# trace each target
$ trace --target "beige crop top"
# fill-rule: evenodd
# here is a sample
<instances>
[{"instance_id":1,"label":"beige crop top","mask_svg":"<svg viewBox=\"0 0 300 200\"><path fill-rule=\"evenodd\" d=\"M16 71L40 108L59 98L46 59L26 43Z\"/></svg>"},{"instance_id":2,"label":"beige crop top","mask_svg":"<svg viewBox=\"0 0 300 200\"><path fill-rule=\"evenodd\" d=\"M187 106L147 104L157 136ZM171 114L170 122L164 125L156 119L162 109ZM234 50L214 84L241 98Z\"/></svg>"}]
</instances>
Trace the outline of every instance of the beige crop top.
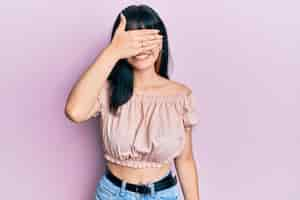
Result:
<instances>
[{"instance_id":1,"label":"beige crop top","mask_svg":"<svg viewBox=\"0 0 300 200\"><path fill-rule=\"evenodd\" d=\"M185 141L185 134L184 126L193 126L197 124L199 119L195 98L192 93L188 94L178 94L170 96L145 93L134 93L127 103L122 105L118 108L117 117L109 112L109 91L109 84L106 80L104 88L98 96L96 106L92 117L96 117L101 113L102 125L102 136L104 151L104 158L110 161L118 164L136 168L155 167L159 167L164 163L171 162L175 157L179 155L183 149Z\"/></svg>"}]
</instances>

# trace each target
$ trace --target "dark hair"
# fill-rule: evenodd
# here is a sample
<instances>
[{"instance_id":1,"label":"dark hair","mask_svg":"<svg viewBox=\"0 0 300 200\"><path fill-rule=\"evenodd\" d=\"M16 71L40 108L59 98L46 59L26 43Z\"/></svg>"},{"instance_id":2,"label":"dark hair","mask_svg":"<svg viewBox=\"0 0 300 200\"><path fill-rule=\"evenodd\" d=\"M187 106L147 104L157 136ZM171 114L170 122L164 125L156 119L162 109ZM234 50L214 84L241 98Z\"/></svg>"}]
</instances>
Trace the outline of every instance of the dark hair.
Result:
<instances>
[{"instance_id":1,"label":"dark hair","mask_svg":"<svg viewBox=\"0 0 300 200\"><path fill-rule=\"evenodd\" d=\"M117 17L114 23L111 35L111 41L120 22L120 16L122 12L126 19L126 25L125 30L144 29L159 29L162 36L163 34L163 40L162 49L158 58L155 64L155 71L161 76L169 79L168 71L169 53L169 46L167 33L166 28L163 22L157 13L153 9L146 5L142 4L143 5L131 5L122 10ZM119 106L127 102L133 94L134 80L133 68L132 68L131 64L127 62L127 59L120 59L116 64L108 77L110 88L110 94L109 109L115 114Z\"/></svg>"}]
</instances>

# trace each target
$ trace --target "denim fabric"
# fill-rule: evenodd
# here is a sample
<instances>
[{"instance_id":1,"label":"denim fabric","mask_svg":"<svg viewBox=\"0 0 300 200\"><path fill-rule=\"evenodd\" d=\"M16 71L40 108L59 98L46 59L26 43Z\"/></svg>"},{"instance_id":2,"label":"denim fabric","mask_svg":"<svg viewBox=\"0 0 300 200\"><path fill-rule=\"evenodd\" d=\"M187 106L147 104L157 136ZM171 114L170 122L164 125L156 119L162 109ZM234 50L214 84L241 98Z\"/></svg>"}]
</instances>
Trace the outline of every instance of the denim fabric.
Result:
<instances>
[{"instance_id":1,"label":"denim fabric","mask_svg":"<svg viewBox=\"0 0 300 200\"><path fill-rule=\"evenodd\" d=\"M146 184L151 187L151 193L149 194L144 194L127 190L125 189L126 181L123 180L121 188L117 186L107 178L104 173L100 179L97 184L95 195L95 200L180 200L179 194L178 181L177 184L165 189L158 191L155 192L153 182ZM169 172L159 179L159 180L163 178L169 174Z\"/></svg>"}]
</instances>

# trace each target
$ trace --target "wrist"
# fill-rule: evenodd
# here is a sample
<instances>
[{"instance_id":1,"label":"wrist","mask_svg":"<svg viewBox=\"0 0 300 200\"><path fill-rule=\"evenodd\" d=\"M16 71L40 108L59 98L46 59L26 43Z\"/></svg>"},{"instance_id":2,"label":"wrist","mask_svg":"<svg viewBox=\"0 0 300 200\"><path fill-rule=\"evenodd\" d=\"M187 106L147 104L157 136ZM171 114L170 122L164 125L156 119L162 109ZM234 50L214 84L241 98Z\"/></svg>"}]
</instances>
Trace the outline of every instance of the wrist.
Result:
<instances>
[{"instance_id":1,"label":"wrist","mask_svg":"<svg viewBox=\"0 0 300 200\"><path fill-rule=\"evenodd\" d=\"M105 52L116 62L120 59L121 59L120 55L118 53L117 48L115 48L111 43L105 48Z\"/></svg>"}]
</instances>

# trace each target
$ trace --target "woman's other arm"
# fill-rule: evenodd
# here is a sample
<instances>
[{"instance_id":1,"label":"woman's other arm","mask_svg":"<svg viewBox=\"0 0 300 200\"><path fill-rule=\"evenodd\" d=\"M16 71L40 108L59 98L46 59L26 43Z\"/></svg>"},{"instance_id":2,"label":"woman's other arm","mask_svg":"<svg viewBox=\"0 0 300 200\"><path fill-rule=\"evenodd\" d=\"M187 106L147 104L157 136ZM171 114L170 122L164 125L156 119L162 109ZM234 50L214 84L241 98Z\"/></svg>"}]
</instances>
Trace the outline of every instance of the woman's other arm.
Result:
<instances>
[{"instance_id":1,"label":"woman's other arm","mask_svg":"<svg viewBox=\"0 0 300 200\"><path fill-rule=\"evenodd\" d=\"M176 157L174 162L176 169L180 182L180 183L184 197L185 200L200 200L199 187L197 169L196 163L193 156L192 145L192 129L191 127L187 127L186 129L185 127L185 144L183 152L177 157Z\"/></svg>"}]
</instances>

